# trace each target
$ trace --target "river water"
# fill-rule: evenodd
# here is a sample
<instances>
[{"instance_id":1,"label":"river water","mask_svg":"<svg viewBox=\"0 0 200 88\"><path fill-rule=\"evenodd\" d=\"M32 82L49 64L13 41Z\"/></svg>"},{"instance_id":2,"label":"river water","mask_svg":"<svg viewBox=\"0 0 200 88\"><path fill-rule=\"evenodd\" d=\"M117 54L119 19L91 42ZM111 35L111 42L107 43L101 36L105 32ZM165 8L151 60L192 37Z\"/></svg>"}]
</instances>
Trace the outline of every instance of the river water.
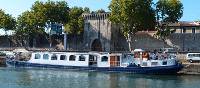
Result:
<instances>
[{"instance_id":1,"label":"river water","mask_svg":"<svg viewBox=\"0 0 200 88\"><path fill-rule=\"evenodd\" d=\"M27 68L29 69L21 68L16 68L0 67L0 88L200 88L200 76L190 75L143 75L127 73L118 73L98 72L78 71L73 71L57 69L45 69Z\"/></svg>"}]
</instances>

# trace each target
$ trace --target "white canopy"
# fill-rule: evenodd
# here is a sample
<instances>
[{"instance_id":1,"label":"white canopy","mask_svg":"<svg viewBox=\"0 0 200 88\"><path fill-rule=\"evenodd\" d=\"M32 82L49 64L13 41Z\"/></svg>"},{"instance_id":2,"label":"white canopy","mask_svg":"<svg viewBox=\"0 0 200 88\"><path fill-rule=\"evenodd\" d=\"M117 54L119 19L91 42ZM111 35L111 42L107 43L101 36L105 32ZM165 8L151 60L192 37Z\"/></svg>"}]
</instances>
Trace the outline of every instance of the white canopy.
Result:
<instances>
[{"instance_id":1,"label":"white canopy","mask_svg":"<svg viewBox=\"0 0 200 88\"><path fill-rule=\"evenodd\" d=\"M132 52L144 52L144 50L140 49L136 49Z\"/></svg>"}]
</instances>

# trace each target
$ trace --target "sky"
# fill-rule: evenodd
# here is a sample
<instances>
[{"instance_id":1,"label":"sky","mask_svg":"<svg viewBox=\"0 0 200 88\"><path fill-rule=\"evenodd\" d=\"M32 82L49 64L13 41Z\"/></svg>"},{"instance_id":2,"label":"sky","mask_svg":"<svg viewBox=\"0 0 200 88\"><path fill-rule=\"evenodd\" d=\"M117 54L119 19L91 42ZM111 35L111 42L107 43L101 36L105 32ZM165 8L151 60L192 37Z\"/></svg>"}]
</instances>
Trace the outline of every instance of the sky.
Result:
<instances>
[{"instance_id":1,"label":"sky","mask_svg":"<svg viewBox=\"0 0 200 88\"><path fill-rule=\"evenodd\" d=\"M0 9L3 9L6 13L10 14L15 17L16 17L26 10L30 10L30 9L32 5L37 0L0 0ZM200 20L200 0L181 0L181 1L183 4L184 8L184 12L183 17L179 20L184 21L195 21ZM100 9L104 9L105 11L109 11L108 8L109 5L111 0L66 0L68 3L69 7L79 6L80 7L88 7L93 11ZM41 1L49 1L47 0L38 0ZM155 2L159 0L153 0ZM60 0L57 0L58 1Z\"/></svg>"}]
</instances>

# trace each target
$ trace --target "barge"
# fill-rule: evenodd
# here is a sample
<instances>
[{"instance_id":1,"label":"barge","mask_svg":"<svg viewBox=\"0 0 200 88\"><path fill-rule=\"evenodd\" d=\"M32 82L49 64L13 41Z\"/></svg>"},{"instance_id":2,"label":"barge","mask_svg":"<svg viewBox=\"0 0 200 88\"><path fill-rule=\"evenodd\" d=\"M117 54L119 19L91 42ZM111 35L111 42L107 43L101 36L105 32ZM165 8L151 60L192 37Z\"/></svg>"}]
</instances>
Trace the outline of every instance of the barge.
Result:
<instances>
[{"instance_id":1,"label":"barge","mask_svg":"<svg viewBox=\"0 0 200 88\"><path fill-rule=\"evenodd\" d=\"M7 66L16 67L32 67L49 68L70 69L81 70L94 71L115 72L124 72L142 74L175 74L183 68L183 66L179 63L178 62L175 56L171 55L164 56L150 55L151 54L140 49L136 49L131 53L122 53L112 54L104 52L33 52L29 60L23 61L19 60L15 58L7 58L6 62Z\"/></svg>"}]
</instances>

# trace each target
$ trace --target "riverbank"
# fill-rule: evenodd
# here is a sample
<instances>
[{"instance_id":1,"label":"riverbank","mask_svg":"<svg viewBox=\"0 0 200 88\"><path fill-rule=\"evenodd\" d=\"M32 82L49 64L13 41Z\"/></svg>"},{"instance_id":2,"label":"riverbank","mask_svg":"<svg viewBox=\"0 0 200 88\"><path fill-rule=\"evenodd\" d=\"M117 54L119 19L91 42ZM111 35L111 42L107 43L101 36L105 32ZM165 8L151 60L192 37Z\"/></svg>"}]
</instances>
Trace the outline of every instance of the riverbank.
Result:
<instances>
[{"instance_id":1,"label":"riverbank","mask_svg":"<svg viewBox=\"0 0 200 88\"><path fill-rule=\"evenodd\" d=\"M180 71L178 73L182 74L195 75L200 75L200 63L183 63L184 68Z\"/></svg>"}]
</instances>

